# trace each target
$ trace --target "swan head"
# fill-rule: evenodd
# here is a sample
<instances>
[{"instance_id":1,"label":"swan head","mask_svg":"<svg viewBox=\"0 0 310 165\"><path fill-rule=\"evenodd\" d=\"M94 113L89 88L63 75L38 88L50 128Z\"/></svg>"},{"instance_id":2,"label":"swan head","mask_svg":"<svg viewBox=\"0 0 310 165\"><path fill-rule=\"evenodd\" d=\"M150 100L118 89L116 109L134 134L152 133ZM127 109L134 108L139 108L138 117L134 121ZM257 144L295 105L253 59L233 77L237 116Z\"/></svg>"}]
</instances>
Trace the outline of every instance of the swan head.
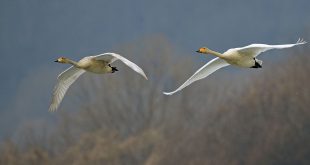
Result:
<instances>
[{"instance_id":1,"label":"swan head","mask_svg":"<svg viewBox=\"0 0 310 165\"><path fill-rule=\"evenodd\" d=\"M68 59L64 57L61 57L56 60L53 62L64 63L68 63Z\"/></svg>"},{"instance_id":2,"label":"swan head","mask_svg":"<svg viewBox=\"0 0 310 165\"><path fill-rule=\"evenodd\" d=\"M199 48L196 52L206 54L208 54L210 51L211 50L205 47L203 47Z\"/></svg>"}]
</instances>

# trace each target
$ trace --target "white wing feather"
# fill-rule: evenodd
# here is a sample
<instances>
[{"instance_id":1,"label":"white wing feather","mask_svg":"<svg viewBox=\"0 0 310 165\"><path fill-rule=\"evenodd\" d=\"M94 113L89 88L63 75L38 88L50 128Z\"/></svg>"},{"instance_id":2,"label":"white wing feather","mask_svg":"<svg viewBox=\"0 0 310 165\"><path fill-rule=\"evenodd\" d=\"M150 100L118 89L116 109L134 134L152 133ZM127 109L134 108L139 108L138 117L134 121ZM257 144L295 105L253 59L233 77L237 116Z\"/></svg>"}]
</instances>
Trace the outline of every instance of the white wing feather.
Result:
<instances>
[{"instance_id":1,"label":"white wing feather","mask_svg":"<svg viewBox=\"0 0 310 165\"><path fill-rule=\"evenodd\" d=\"M162 92L166 95L171 95L181 90L192 83L196 81L204 78L211 74L217 70L221 68L229 65L226 61L221 59L217 57L217 58L214 59L210 61L198 70L184 83L178 88L175 91L171 92Z\"/></svg>"},{"instance_id":2,"label":"white wing feather","mask_svg":"<svg viewBox=\"0 0 310 165\"><path fill-rule=\"evenodd\" d=\"M278 49L289 48L294 46L303 44L308 43L302 39L298 39L298 41L294 44L290 44L276 45L258 44L252 44L244 47L238 48L233 48L233 50L235 50L241 53L242 54L247 55L251 55L249 56L255 57L261 53L266 51L269 50L274 49Z\"/></svg>"},{"instance_id":3,"label":"white wing feather","mask_svg":"<svg viewBox=\"0 0 310 165\"><path fill-rule=\"evenodd\" d=\"M49 111L53 112L56 111L64 96L69 87L75 82L78 77L84 73L85 73L85 70L77 68L73 66L71 66L60 74L59 73L58 80L58 81L55 87L54 88L52 100L51 104L49 108Z\"/></svg>"},{"instance_id":4,"label":"white wing feather","mask_svg":"<svg viewBox=\"0 0 310 165\"><path fill-rule=\"evenodd\" d=\"M135 71L140 74L146 79L148 79L143 70L138 66L134 63L132 62L120 55L115 53L103 53L105 54L102 54L98 55L94 56L93 55L94 59L99 60L103 60L109 63L110 64L116 61L117 60L119 60L126 64L128 66Z\"/></svg>"}]
</instances>

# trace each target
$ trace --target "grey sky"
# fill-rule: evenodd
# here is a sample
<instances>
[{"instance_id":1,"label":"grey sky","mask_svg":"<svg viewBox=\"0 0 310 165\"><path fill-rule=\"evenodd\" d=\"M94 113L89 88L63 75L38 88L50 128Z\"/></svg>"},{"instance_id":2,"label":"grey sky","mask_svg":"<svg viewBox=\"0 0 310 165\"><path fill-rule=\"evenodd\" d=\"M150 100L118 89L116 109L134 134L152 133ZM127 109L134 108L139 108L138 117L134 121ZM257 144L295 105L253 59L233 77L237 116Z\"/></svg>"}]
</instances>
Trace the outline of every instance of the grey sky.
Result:
<instances>
[{"instance_id":1,"label":"grey sky","mask_svg":"<svg viewBox=\"0 0 310 165\"><path fill-rule=\"evenodd\" d=\"M3 126L13 121L17 125L23 117L18 115L22 111L30 117L35 114L40 117L48 112L42 112L47 105L50 96L49 92L53 87L56 77L56 73L65 68L54 64L53 60L60 56L67 56L77 60L85 55L96 54L109 51L117 51L118 45L126 43L153 35L159 34L164 36L181 51L190 56L199 46L207 46L218 51L223 51L229 48L243 46L252 42L269 43L288 43L295 42L300 36L309 41L305 35L310 26L310 0L261 0L257 1L239 0L230 1L226 0L158 0L154 1L142 0L123 1L119 0L93 0L89 1L81 0L55 0L51 1L43 0L0 0L0 52L2 60L0 61L1 87L0 135L14 130L4 130ZM43 75L48 79L41 80L39 75ZM32 81L36 77L36 81Z\"/></svg>"}]
</instances>

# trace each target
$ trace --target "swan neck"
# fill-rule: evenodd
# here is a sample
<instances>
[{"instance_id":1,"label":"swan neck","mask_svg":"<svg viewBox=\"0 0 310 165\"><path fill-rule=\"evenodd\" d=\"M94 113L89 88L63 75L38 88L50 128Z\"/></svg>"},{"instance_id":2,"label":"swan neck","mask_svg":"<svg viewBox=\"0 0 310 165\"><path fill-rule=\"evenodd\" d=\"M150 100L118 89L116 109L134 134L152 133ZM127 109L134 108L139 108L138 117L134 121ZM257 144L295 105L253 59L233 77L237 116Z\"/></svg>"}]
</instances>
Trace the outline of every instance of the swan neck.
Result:
<instances>
[{"instance_id":1,"label":"swan neck","mask_svg":"<svg viewBox=\"0 0 310 165\"><path fill-rule=\"evenodd\" d=\"M224 55L218 52L211 50L210 49L208 53L221 58L224 58Z\"/></svg>"},{"instance_id":2,"label":"swan neck","mask_svg":"<svg viewBox=\"0 0 310 165\"><path fill-rule=\"evenodd\" d=\"M72 60L68 59L67 58L67 63L74 65L74 66L79 67L78 63Z\"/></svg>"}]
</instances>

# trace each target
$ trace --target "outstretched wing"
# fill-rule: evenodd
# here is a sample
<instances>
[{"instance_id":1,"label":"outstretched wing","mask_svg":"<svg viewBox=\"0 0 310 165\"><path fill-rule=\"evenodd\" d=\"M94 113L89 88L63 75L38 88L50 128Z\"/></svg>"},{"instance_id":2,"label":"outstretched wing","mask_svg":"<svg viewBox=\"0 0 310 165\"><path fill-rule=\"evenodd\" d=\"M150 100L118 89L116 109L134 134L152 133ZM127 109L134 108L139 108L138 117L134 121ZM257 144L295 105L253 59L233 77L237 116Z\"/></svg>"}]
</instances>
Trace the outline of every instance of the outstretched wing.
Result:
<instances>
[{"instance_id":1,"label":"outstretched wing","mask_svg":"<svg viewBox=\"0 0 310 165\"><path fill-rule=\"evenodd\" d=\"M166 95L171 95L181 90L192 83L196 81L204 78L208 76L217 70L221 68L229 65L226 61L221 59L217 57L217 58L214 59L210 61L198 70L184 83L178 88L175 91L171 92L162 92Z\"/></svg>"},{"instance_id":2,"label":"outstretched wing","mask_svg":"<svg viewBox=\"0 0 310 165\"><path fill-rule=\"evenodd\" d=\"M71 86L73 82L75 82L78 77L84 73L85 73L85 70L77 68L73 66L71 66L63 72L58 76L58 81L55 87L54 88L51 104L49 108L49 111L53 112L56 111L64 96L69 87Z\"/></svg>"},{"instance_id":3,"label":"outstretched wing","mask_svg":"<svg viewBox=\"0 0 310 165\"><path fill-rule=\"evenodd\" d=\"M128 66L135 71L140 74L146 79L147 79L147 77L142 69L134 63L132 62L120 55L115 53L105 53L103 54L102 54L94 56L94 59L99 60L103 60L109 63L110 64L116 61L117 60L119 60L126 64Z\"/></svg>"},{"instance_id":4,"label":"outstretched wing","mask_svg":"<svg viewBox=\"0 0 310 165\"><path fill-rule=\"evenodd\" d=\"M294 46L303 44L308 43L302 39L298 39L298 41L294 44L290 44L276 45L258 44L253 44L243 47L239 48L235 48L233 49L237 51L241 54L248 55L254 57L255 57L261 53L266 51L269 50L274 49L278 49L289 48Z\"/></svg>"}]
</instances>

